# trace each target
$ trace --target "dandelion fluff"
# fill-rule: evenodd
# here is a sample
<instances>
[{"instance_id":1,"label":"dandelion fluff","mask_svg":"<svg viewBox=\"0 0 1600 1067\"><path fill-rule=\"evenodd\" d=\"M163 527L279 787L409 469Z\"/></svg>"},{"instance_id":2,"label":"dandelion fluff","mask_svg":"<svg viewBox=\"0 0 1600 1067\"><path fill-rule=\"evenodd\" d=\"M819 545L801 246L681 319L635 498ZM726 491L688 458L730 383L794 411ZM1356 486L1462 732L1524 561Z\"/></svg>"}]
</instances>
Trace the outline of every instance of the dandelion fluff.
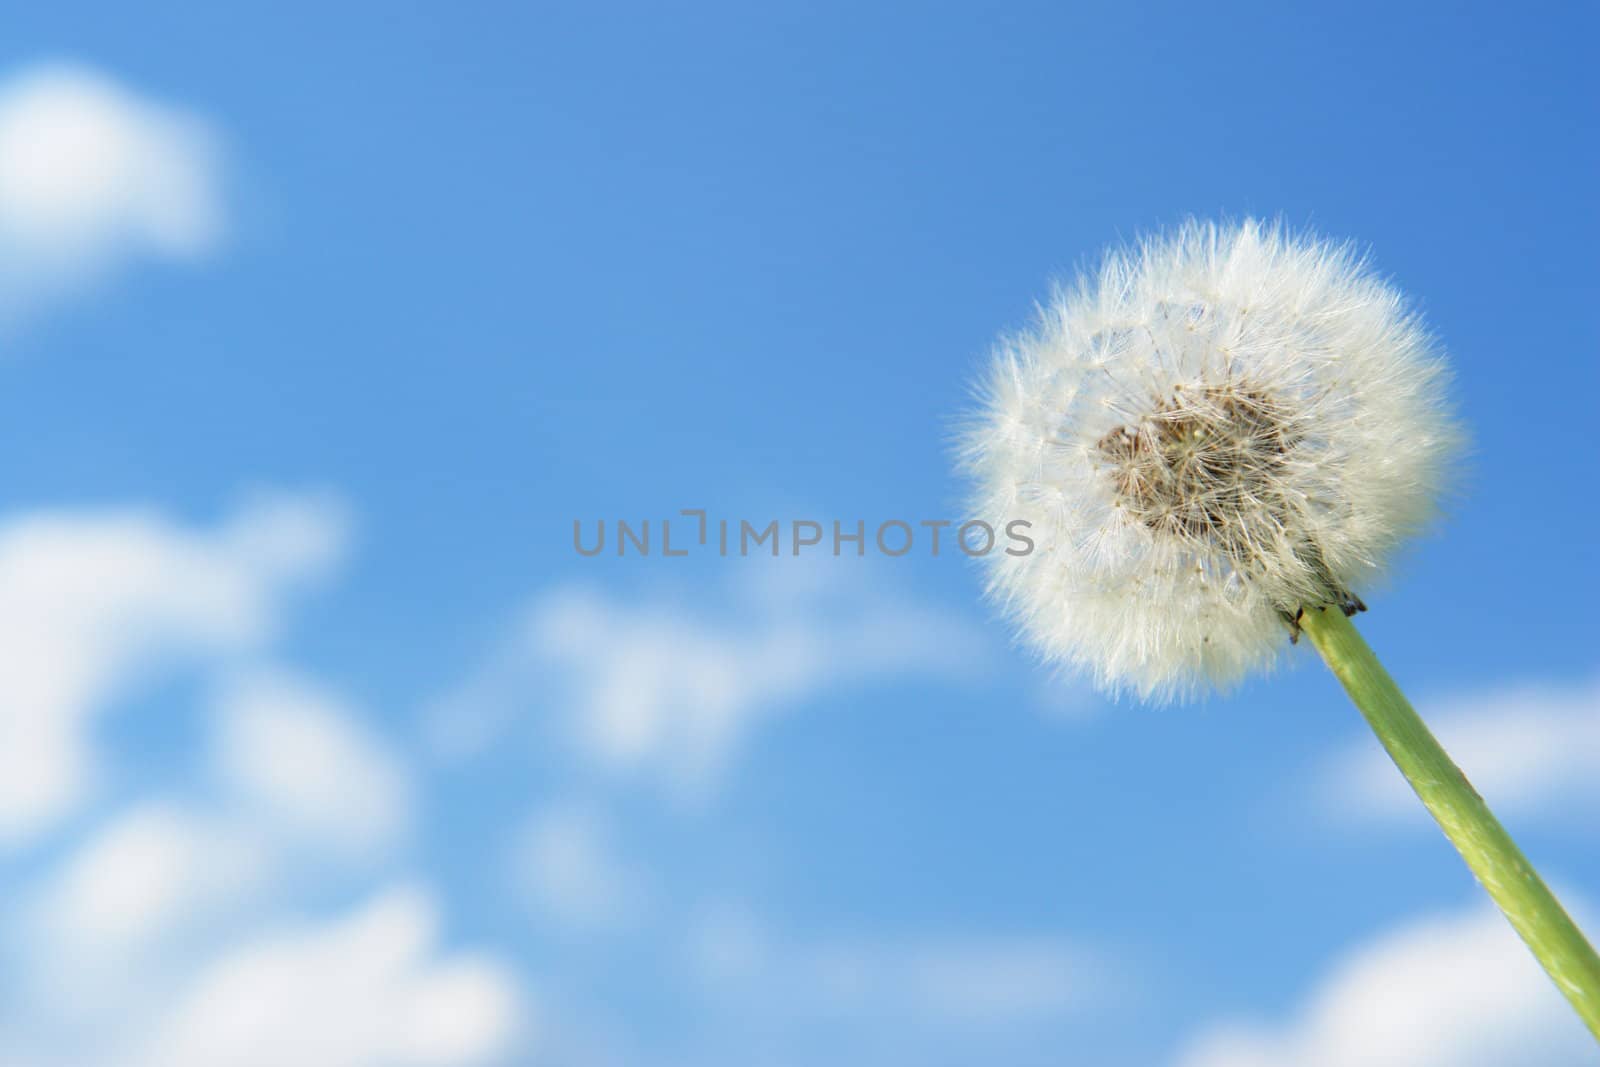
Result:
<instances>
[{"instance_id":1,"label":"dandelion fluff","mask_svg":"<svg viewBox=\"0 0 1600 1067\"><path fill-rule=\"evenodd\" d=\"M1350 248L1248 220L1239 225L1193 224L1128 251L1109 253L1096 275L1055 296L1031 330L1001 342L963 455L979 487L975 514L996 524L1027 519L1037 548L1024 557L992 552L987 558L990 592L1046 658L1088 671L1103 688L1161 699L1186 696L1271 664L1303 609L1334 605L1352 613L1394 549L1429 519L1459 436L1444 404L1445 368L1417 313Z\"/></svg>"}]
</instances>

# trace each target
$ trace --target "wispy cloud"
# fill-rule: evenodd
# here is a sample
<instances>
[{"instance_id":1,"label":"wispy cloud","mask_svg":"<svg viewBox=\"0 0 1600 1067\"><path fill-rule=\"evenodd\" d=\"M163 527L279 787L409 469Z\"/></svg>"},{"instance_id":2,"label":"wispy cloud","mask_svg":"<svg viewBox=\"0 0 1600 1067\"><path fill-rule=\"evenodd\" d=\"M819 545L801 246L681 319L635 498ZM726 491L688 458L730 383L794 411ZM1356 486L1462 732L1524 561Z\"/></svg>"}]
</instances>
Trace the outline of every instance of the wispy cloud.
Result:
<instances>
[{"instance_id":1,"label":"wispy cloud","mask_svg":"<svg viewBox=\"0 0 1600 1067\"><path fill-rule=\"evenodd\" d=\"M455 1067L494 1061L532 1046L535 998L523 980L496 958L444 949L439 904L427 888L395 873L416 813L414 773L353 704L314 679L265 663L292 588L335 562L345 541L345 510L329 497L253 498L215 528L192 528L154 511L26 516L0 528L0 657L0 728L12 839L42 842L25 863L0 872L15 907L0 922L0 954L8 976L0 1008L0 1063L72 1067L304 1064L308 1067ZM204 716L193 763L145 793L99 811L81 803L99 757L88 743L95 720L139 679L176 660L203 665L213 684L200 687ZM365 890L365 903L328 908L333 891ZM18 781L54 783L55 791L18 789Z\"/></svg>"},{"instance_id":2,"label":"wispy cloud","mask_svg":"<svg viewBox=\"0 0 1600 1067\"><path fill-rule=\"evenodd\" d=\"M313 1067L465 1067L501 1061L514 1045L526 1051L539 1040L538 1000L510 968L488 955L447 951L441 943L439 905L431 893L417 885L399 884L373 894L351 908L314 920L281 920L253 926L202 954L77 959L72 973L48 956L31 960L28 971L8 985L8 1003L0 1015L0 1062L38 1067L277 1067L289 1063ZM138 864L148 870L162 855L140 845ZM38 971L50 971L55 983L41 989ZM116 964L134 969L119 976L105 973Z\"/></svg>"},{"instance_id":3,"label":"wispy cloud","mask_svg":"<svg viewBox=\"0 0 1600 1067\"><path fill-rule=\"evenodd\" d=\"M60 63L26 68L0 83L0 327L105 278L136 258L195 260L215 248L224 225L217 137L206 122L185 110L148 100L102 73L84 65Z\"/></svg>"},{"instance_id":4,"label":"wispy cloud","mask_svg":"<svg viewBox=\"0 0 1600 1067\"><path fill-rule=\"evenodd\" d=\"M358 713L325 687L281 671L257 671L231 679L224 687L216 710L220 723L212 761L225 786L246 809L304 836L324 839L332 851L368 853L395 841L405 830L413 803L409 780L384 742L364 727Z\"/></svg>"},{"instance_id":5,"label":"wispy cloud","mask_svg":"<svg viewBox=\"0 0 1600 1067\"><path fill-rule=\"evenodd\" d=\"M561 931L579 933L621 928L639 918L647 905L646 876L619 857L611 827L597 811L570 803L535 811L517 835L512 846L511 866L519 898L530 894L537 918Z\"/></svg>"},{"instance_id":6,"label":"wispy cloud","mask_svg":"<svg viewBox=\"0 0 1600 1067\"><path fill-rule=\"evenodd\" d=\"M510 973L488 959L439 954L437 905L425 891L403 886L377 896L348 915L325 924L293 927L265 934L219 957L195 977L143 1044L146 1051L130 1061L152 1067L276 1067L290 1063L332 1067L374 1067L379 1064L402 1064L408 1067L453 1067L481 1062L500 1053L530 1018L528 1005Z\"/></svg>"},{"instance_id":7,"label":"wispy cloud","mask_svg":"<svg viewBox=\"0 0 1600 1067\"><path fill-rule=\"evenodd\" d=\"M692 969L714 987L760 990L793 1016L862 1014L895 1018L936 1017L956 1027L1008 1025L1054 1019L1104 1004L1113 971L1106 960L1058 937L956 933L894 938L781 939L748 916L723 915L696 928L689 947Z\"/></svg>"},{"instance_id":8,"label":"wispy cloud","mask_svg":"<svg viewBox=\"0 0 1600 1067\"><path fill-rule=\"evenodd\" d=\"M46 878L35 893L28 938L31 948L58 973L82 980L85 971L123 967L147 949L166 942L183 928L198 929L220 908L239 899L266 876L269 860L260 840L229 821L167 800L139 802L111 816Z\"/></svg>"},{"instance_id":9,"label":"wispy cloud","mask_svg":"<svg viewBox=\"0 0 1600 1067\"><path fill-rule=\"evenodd\" d=\"M910 928L847 932L785 930L741 908L722 906L684 925L686 988L699 996L704 1039L687 1057L696 1062L870 1063L1055 1062L1061 1035L1102 1013L1115 1012L1133 996L1131 977L1115 958L1050 931Z\"/></svg>"},{"instance_id":10,"label":"wispy cloud","mask_svg":"<svg viewBox=\"0 0 1600 1067\"><path fill-rule=\"evenodd\" d=\"M1576 817L1588 825L1600 804L1600 679L1566 687L1534 684L1507 687L1430 702L1422 708L1425 719L1483 796L1503 816ZM1333 756L1317 780L1321 801L1338 819L1401 825L1426 825L1427 815L1374 739L1366 736Z\"/></svg>"},{"instance_id":11,"label":"wispy cloud","mask_svg":"<svg viewBox=\"0 0 1600 1067\"><path fill-rule=\"evenodd\" d=\"M1486 906L1463 912L1430 916L1382 933L1334 962L1288 1019L1276 1025L1237 1021L1216 1024L1192 1040L1176 1060L1178 1067L1503 1067L1526 1064L1561 1067L1592 1063L1594 1051L1592 1040L1502 916Z\"/></svg>"},{"instance_id":12,"label":"wispy cloud","mask_svg":"<svg viewBox=\"0 0 1600 1067\"><path fill-rule=\"evenodd\" d=\"M305 1064L309 1067L462 1067L499 1060L514 1046L526 1052L538 1039L536 996L510 967L488 955L446 953L440 945L438 904L424 887L404 884L372 896L354 909L313 919L284 919L285 905L306 889L304 876L287 877L306 847L328 847L321 828L303 840L304 819L262 825L227 803L141 801L114 814L24 895L29 904L0 926L0 954L18 961L0 1017L0 1062L61 1067Z\"/></svg>"},{"instance_id":13,"label":"wispy cloud","mask_svg":"<svg viewBox=\"0 0 1600 1067\"><path fill-rule=\"evenodd\" d=\"M30 513L8 520L0 530L0 690L0 845L24 841L75 808L92 786L96 773L91 723L134 683L168 663L238 655L265 647L274 634L288 594L337 560L345 540L346 514L338 501L318 495L253 498L215 529L194 529L147 510Z\"/></svg>"},{"instance_id":14,"label":"wispy cloud","mask_svg":"<svg viewBox=\"0 0 1600 1067\"><path fill-rule=\"evenodd\" d=\"M591 586L562 587L535 596L501 646L459 690L433 708L428 718L434 746L455 759L474 753L509 728L520 711L554 712L567 739L589 763L616 773L648 776L691 791L707 789L743 741L763 720L823 691L887 680L970 680L988 664L992 649L983 630L958 615L893 592L844 566L823 569L749 564L729 587L711 599L681 595L626 596Z\"/></svg>"},{"instance_id":15,"label":"wispy cloud","mask_svg":"<svg viewBox=\"0 0 1600 1067\"><path fill-rule=\"evenodd\" d=\"M112 811L62 854L33 887L24 938L27 950L46 965L33 968L40 978L78 983L104 978L146 956L161 957L202 944L252 912L268 892L293 892L291 873L304 862L314 865L323 877L343 877L362 864L376 861L410 829L413 785L407 767L364 727L357 712L309 681L259 669L227 684L207 709L208 751L199 773Z\"/></svg>"}]
</instances>

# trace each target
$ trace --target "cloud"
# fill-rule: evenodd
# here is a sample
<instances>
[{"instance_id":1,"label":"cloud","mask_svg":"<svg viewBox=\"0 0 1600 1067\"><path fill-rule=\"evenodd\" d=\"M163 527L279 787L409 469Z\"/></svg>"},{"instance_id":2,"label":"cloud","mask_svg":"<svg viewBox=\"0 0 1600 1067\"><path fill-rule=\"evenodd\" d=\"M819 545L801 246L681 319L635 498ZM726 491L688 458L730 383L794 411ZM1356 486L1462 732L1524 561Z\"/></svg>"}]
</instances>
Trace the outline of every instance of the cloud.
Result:
<instances>
[{"instance_id":1,"label":"cloud","mask_svg":"<svg viewBox=\"0 0 1600 1067\"><path fill-rule=\"evenodd\" d=\"M1092 999L1101 979L1100 968L1084 953L1055 940L1014 937L950 938L908 945L836 944L816 952L808 962L826 993L837 1004L898 1002L899 1010L908 1014L935 1013L938 1017L985 1025L1004 1025L1074 1012Z\"/></svg>"},{"instance_id":2,"label":"cloud","mask_svg":"<svg viewBox=\"0 0 1600 1067\"><path fill-rule=\"evenodd\" d=\"M166 664L239 654L258 649L272 639L288 594L337 560L345 539L345 513L335 500L318 496L261 496L246 502L215 530L194 530L147 510L31 513L0 524L0 687L0 846L26 841L75 808L94 784L95 760L90 737L93 720L142 678Z\"/></svg>"},{"instance_id":3,"label":"cloud","mask_svg":"<svg viewBox=\"0 0 1600 1067\"><path fill-rule=\"evenodd\" d=\"M0 325L98 281L138 257L193 261L216 247L223 225L217 138L204 121L184 111L147 100L91 68L70 63L29 67L0 84Z\"/></svg>"},{"instance_id":4,"label":"cloud","mask_svg":"<svg viewBox=\"0 0 1600 1067\"><path fill-rule=\"evenodd\" d=\"M82 834L20 893L19 923L0 930L0 950L9 947L27 962L8 992L27 1003L13 1028L25 1031L68 1061L90 1058L70 1035L102 1030L126 1034L187 969L232 938L248 932L272 904L369 875L371 864L410 827L411 783L404 767L358 724L351 710L309 682L275 671L257 670L230 679L206 720L212 735L204 767L164 781L161 799L145 799L119 809Z\"/></svg>"},{"instance_id":5,"label":"cloud","mask_svg":"<svg viewBox=\"0 0 1600 1067\"><path fill-rule=\"evenodd\" d=\"M237 897L264 874L266 858L257 841L221 821L202 816L175 804L149 803L124 810L104 826L49 879L38 896L33 925L35 944L48 950L49 956L66 956L73 963L120 965L133 953L172 935L179 927L195 925L206 912Z\"/></svg>"},{"instance_id":6,"label":"cloud","mask_svg":"<svg viewBox=\"0 0 1600 1067\"><path fill-rule=\"evenodd\" d=\"M408 770L349 704L310 679L256 665L272 643L292 591L336 562L346 538L344 510L319 496L261 496L210 529L189 527L150 511L30 514L0 526L0 807L13 843L47 836L48 845L1 875L13 907L0 925L0 1064L36 1067L185 1067L295 1063L314 1067L462 1067L523 1055L535 1045L534 997L501 961L443 949L438 905L426 889L401 885L345 912L326 913L328 900L374 878L374 859L407 832L415 803ZM200 763L176 761L159 794L102 814L87 828L62 817L82 807L97 759L89 741L96 719L153 672L181 663L207 668L216 696ZM316 911L286 920L309 901Z\"/></svg>"},{"instance_id":7,"label":"cloud","mask_svg":"<svg viewBox=\"0 0 1600 1067\"><path fill-rule=\"evenodd\" d=\"M349 916L321 926L304 926L263 936L224 955L198 973L159 1023L132 1062L158 1067L276 1067L289 1063L310 1067L465 1067L502 1055L516 1038L526 1038L532 1005L512 975L484 957L439 957L436 906L427 893L402 887L380 895Z\"/></svg>"},{"instance_id":8,"label":"cloud","mask_svg":"<svg viewBox=\"0 0 1600 1067\"><path fill-rule=\"evenodd\" d=\"M346 916L287 924L275 918L299 898L326 896L330 859L357 867L400 830L410 786L399 764L363 737L346 709L311 684L280 673L256 673L230 683L215 719L210 768L167 787L188 800L139 802L108 817L28 886L14 922L0 926L0 957L16 954L0 1024L12 1046L0 1050L0 1063L84 1067L303 1064L307 1067L459 1067L497 1059L513 1044L525 1052L536 1036L529 1025L533 999L506 967L484 956L442 956L435 900L421 888L401 887L381 894Z\"/></svg>"},{"instance_id":9,"label":"cloud","mask_svg":"<svg viewBox=\"0 0 1600 1067\"><path fill-rule=\"evenodd\" d=\"M568 804L534 813L513 845L512 862L516 883L531 892L540 916L560 928L580 932L617 929L637 919L644 906L643 878L617 856L608 826L595 812Z\"/></svg>"},{"instance_id":10,"label":"cloud","mask_svg":"<svg viewBox=\"0 0 1600 1067\"><path fill-rule=\"evenodd\" d=\"M502 1059L514 1046L525 1055L537 1042L536 1000L506 967L487 956L441 952L437 904L424 889L403 886L380 893L347 914L323 920L253 926L200 956L168 947L129 960L101 945L102 956L72 970L46 946L8 987L0 1062L45 1067L209 1067L221 1063L236 1067L464 1067ZM137 845L114 868L142 879L135 899L118 886L96 887L95 922L123 936L135 914L170 913L181 897L165 886L146 892L167 847L151 839Z\"/></svg>"},{"instance_id":11,"label":"cloud","mask_svg":"<svg viewBox=\"0 0 1600 1067\"><path fill-rule=\"evenodd\" d=\"M936 1019L954 1028L1009 1027L1056 1020L1105 1003L1121 981L1102 957L1062 939L1048 936L948 935L894 939L819 939L811 943L779 938L748 915L731 911L713 916L693 927L688 946L689 969L721 997L754 996L766 1005L800 1016L858 1015L875 1019Z\"/></svg>"},{"instance_id":12,"label":"cloud","mask_svg":"<svg viewBox=\"0 0 1600 1067\"><path fill-rule=\"evenodd\" d=\"M174 941L207 933L208 921L246 912L252 893L282 888L281 877L294 862L312 855L322 872L374 857L408 829L412 787L404 767L354 720L353 712L310 683L279 672L257 671L229 683L209 720L212 738L206 789L167 789L188 799L146 800L121 809L92 830L35 889L29 941L39 956L67 975L121 967L142 950L171 948Z\"/></svg>"},{"instance_id":13,"label":"cloud","mask_svg":"<svg viewBox=\"0 0 1600 1067\"><path fill-rule=\"evenodd\" d=\"M353 742L357 729L341 707L307 683L265 673L231 685L214 725L222 738L210 748L215 765L198 779L215 787L186 802L142 802L113 814L42 873L0 932L0 958L16 957L0 1018L0 1064L89 1067L303 1064L308 1067L467 1067L534 1047L533 997L504 965L484 956L441 953L438 908L430 894L416 886L391 889L344 916L288 925L266 918L304 891L327 887L322 864L314 881L284 878L306 846L347 861L393 833L406 786L399 768L377 750ZM300 758L308 768L305 781L289 781ZM349 787L343 797L327 790L342 779Z\"/></svg>"},{"instance_id":14,"label":"cloud","mask_svg":"<svg viewBox=\"0 0 1600 1067\"><path fill-rule=\"evenodd\" d=\"M1515 686L1426 704L1421 710L1431 728L1487 801L1501 816L1591 816L1600 804L1600 680L1565 688L1542 685ZM1342 819L1399 824L1425 825L1428 816L1375 740L1366 737L1333 757L1318 780L1323 803Z\"/></svg>"},{"instance_id":15,"label":"cloud","mask_svg":"<svg viewBox=\"0 0 1600 1067\"><path fill-rule=\"evenodd\" d=\"M293 1063L311 1067L463 1067L529 1053L537 1041L533 996L504 964L484 955L447 955L440 950L438 907L429 892L417 887L392 888L344 916L286 924L269 918L308 892L315 896L328 887L326 857L358 862L395 833L409 787L398 764L364 742L343 708L317 689L279 674L258 674L231 685L215 723L214 765L197 779L212 786L186 802L146 801L112 814L18 897L26 902L0 930L0 958L16 961L0 1013L0 1063L46 1067L193 1067L221 1063L244 1067ZM308 873L295 870L307 847L323 857ZM303 758L304 781L293 771Z\"/></svg>"},{"instance_id":16,"label":"cloud","mask_svg":"<svg viewBox=\"0 0 1600 1067\"><path fill-rule=\"evenodd\" d=\"M448 756L474 752L507 727L508 714L541 698L561 703L570 738L592 763L616 772L653 776L692 790L709 786L740 743L762 719L829 688L893 679L970 680L986 666L991 650L984 632L953 613L892 594L844 565L825 571L775 564L742 570L729 595L712 605L686 596L622 597L586 585L552 590L533 599L509 639L461 690L435 708L430 718L435 745Z\"/></svg>"},{"instance_id":17,"label":"cloud","mask_svg":"<svg viewBox=\"0 0 1600 1067\"><path fill-rule=\"evenodd\" d=\"M122 1034L162 995L173 963L216 936L259 901L279 862L250 830L192 807L164 801L146 801L122 810L97 827L24 892L11 893L13 922L0 928L0 949L16 954L0 1028L17 1040L31 1040L54 1057L40 1062L90 1062L90 1033ZM18 1059L0 1051L0 1064Z\"/></svg>"},{"instance_id":18,"label":"cloud","mask_svg":"<svg viewBox=\"0 0 1600 1067\"><path fill-rule=\"evenodd\" d=\"M615 1062L952 1064L969 1063L1041 1064L1060 1061L1062 1048L1085 1037L1085 1028L1106 1020L1126 1020L1138 993L1116 959L1053 932L940 928L828 930L774 927L743 909L722 904L682 923L680 977L674 987L694 1023L693 1035L672 1055L662 1056L659 1040L614 1055ZM610 1035L628 1034L629 1019L598 1023Z\"/></svg>"},{"instance_id":19,"label":"cloud","mask_svg":"<svg viewBox=\"0 0 1600 1067\"><path fill-rule=\"evenodd\" d=\"M1176 1060L1178 1067L1474 1067L1506 1067L1536 1063L1544 1067L1591 1064L1595 1047L1574 1014L1502 917L1487 906L1468 911L1426 918L1387 932L1348 953L1323 976L1289 1020L1275 1026L1233 1021L1213 1026L1193 1040Z\"/></svg>"},{"instance_id":20,"label":"cloud","mask_svg":"<svg viewBox=\"0 0 1600 1067\"><path fill-rule=\"evenodd\" d=\"M358 712L318 686L281 672L259 672L230 680L219 699L220 722L212 760L228 789L243 805L287 831L319 841L336 853L373 851L394 842L405 829L412 805L410 784L401 765L381 740L361 726Z\"/></svg>"}]
</instances>

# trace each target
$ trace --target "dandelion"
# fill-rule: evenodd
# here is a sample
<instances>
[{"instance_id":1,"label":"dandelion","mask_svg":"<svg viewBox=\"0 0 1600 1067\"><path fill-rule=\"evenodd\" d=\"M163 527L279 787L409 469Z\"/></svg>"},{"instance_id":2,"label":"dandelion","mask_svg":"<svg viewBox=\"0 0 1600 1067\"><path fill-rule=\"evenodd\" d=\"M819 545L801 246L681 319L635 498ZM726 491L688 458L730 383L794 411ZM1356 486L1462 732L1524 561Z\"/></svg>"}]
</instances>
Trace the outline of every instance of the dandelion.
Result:
<instances>
[{"instance_id":1,"label":"dandelion","mask_svg":"<svg viewBox=\"0 0 1600 1067\"><path fill-rule=\"evenodd\" d=\"M1043 311L1035 330L1004 343L989 383L985 415L967 443L981 493L977 515L1029 520L1040 549L1027 556L996 556L990 574L993 593L1047 658L1087 669L1103 687L1160 698L1190 695L1270 664L1301 607L1331 604L1354 610L1395 547L1428 519L1458 437L1444 405L1444 369L1431 338L1397 293L1371 274L1351 250L1249 224L1230 228L1196 225L1125 255L1111 254L1093 282L1082 282Z\"/></svg>"},{"instance_id":2,"label":"dandelion","mask_svg":"<svg viewBox=\"0 0 1600 1067\"><path fill-rule=\"evenodd\" d=\"M1043 658L1086 672L1105 690L1170 701L1225 687L1273 663L1303 631L1327 661L1436 819L1599 1039L1600 960L1393 683L1351 623L1397 549L1431 519L1463 440L1446 402L1447 372L1437 345L1413 308L1350 247L1249 221L1238 225L1197 224L1106 257L1096 275L1055 296L1030 330L1001 342L979 412L964 442L964 462L978 486L974 514L995 524L1026 519L1037 547L1031 554L987 556L989 593Z\"/></svg>"}]
</instances>

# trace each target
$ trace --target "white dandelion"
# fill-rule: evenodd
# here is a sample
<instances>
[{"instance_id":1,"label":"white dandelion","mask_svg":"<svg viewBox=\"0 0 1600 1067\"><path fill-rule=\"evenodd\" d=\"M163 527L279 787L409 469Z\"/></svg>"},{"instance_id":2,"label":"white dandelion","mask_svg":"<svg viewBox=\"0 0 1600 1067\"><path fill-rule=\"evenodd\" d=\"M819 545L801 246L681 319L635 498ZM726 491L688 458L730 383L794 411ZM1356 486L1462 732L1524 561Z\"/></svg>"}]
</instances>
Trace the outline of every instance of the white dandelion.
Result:
<instances>
[{"instance_id":1,"label":"white dandelion","mask_svg":"<svg viewBox=\"0 0 1600 1067\"><path fill-rule=\"evenodd\" d=\"M1268 665L1288 642L1301 609L1331 604L1355 611L1395 548L1428 520L1460 438L1445 406L1446 373L1433 340L1404 298L1370 270L1352 248L1249 221L1239 225L1195 224L1106 259L1098 272L1044 306L1033 330L1002 342L987 387L983 415L966 439L966 459L979 485L975 513L993 524L1026 519L1037 546L1029 556L989 555L991 592L1045 657L1086 670L1103 687L1161 699L1189 695Z\"/></svg>"},{"instance_id":2,"label":"white dandelion","mask_svg":"<svg viewBox=\"0 0 1600 1067\"><path fill-rule=\"evenodd\" d=\"M980 483L976 514L994 526L1026 519L1036 547L1030 554L990 553L990 590L1046 657L1087 669L1103 687L1164 699L1231 682L1270 661L1303 628L1442 829L1592 1032L1600 1040L1600 957L1406 700L1349 620L1395 548L1429 519L1461 437L1444 404L1444 364L1414 310L1349 248L1248 221L1234 226L1195 224L1106 259L1098 274L1044 307L1035 329L1003 343L987 387L985 409L966 440L966 462Z\"/></svg>"}]
</instances>

